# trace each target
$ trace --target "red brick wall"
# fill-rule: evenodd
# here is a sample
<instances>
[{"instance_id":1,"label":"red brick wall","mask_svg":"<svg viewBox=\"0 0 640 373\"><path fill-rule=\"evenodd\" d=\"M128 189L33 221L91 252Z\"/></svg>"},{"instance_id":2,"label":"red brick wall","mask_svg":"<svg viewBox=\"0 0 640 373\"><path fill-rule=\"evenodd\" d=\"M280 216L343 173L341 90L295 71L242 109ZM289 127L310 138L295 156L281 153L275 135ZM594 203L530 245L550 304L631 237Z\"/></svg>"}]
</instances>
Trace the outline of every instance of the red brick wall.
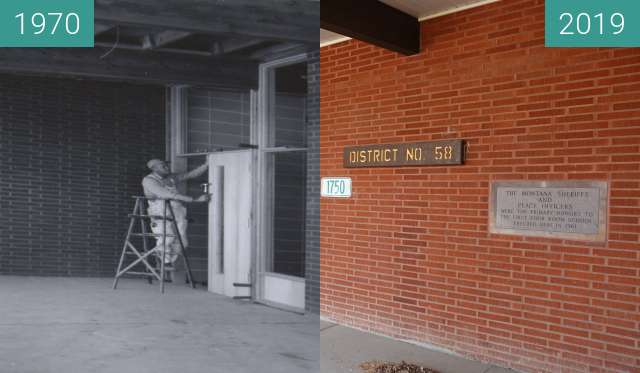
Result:
<instances>
[{"instance_id":1,"label":"red brick wall","mask_svg":"<svg viewBox=\"0 0 640 373\"><path fill-rule=\"evenodd\" d=\"M353 180L352 199L321 199L321 311L324 318L379 333L438 345L463 354L524 371L571 372L640 372L640 49L557 49L544 47L544 0L505 0L422 23L423 53L405 57L355 40L321 48L321 176L350 176ZM572 180L607 180L610 184L608 239L606 244L488 234L488 194L491 180ZM460 138L469 141L468 160L463 166L360 169L342 168L342 147L361 144L404 142Z\"/></svg>"}]
</instances>

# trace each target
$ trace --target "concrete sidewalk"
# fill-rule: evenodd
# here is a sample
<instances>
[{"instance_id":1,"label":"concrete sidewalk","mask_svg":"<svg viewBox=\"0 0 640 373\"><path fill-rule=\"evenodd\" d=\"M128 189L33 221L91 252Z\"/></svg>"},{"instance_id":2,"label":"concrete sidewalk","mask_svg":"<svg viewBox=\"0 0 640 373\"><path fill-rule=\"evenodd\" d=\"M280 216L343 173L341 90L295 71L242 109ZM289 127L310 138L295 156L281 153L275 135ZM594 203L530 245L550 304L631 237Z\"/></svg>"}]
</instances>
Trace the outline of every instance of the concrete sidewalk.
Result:
<instances>
[{"instance_id":1,"label":"concrete sidewalk","mask_svg":"<svg viewBox=\"0 0 640 373\"><path fill-rule=\"evenodd\" d=\"M514 373L513 370L503 368L475 361L468 360L464 358L443 352L432 350L408 343L367 333L321 320L320 326L321 330L321 351L320 364L322 373L359 373L363 371L358 366L363 362L375 360L382 361L399 362L404 361L434 369L441 373Z\"/></svg>"},{"instance_id":2,"label":"concrete sidewalk","mask_svg":"<svg viewBox=\"0 0 640 373\"><path fill-rule=\"evenodd\" d=\"M111 289L112 280L103 278L56 278L0 276L0 372L5 373L123 373L127 372L146 373L253 373L257 372L280 373L317 373L319 369L319 315L299 315L244 301L237 301L207 292L203 289L191 289L184 284L167 286L165 295L159 293L157 282L152 286L144 280L122 279L116 291Z\"/></svg>"}]
</instances>

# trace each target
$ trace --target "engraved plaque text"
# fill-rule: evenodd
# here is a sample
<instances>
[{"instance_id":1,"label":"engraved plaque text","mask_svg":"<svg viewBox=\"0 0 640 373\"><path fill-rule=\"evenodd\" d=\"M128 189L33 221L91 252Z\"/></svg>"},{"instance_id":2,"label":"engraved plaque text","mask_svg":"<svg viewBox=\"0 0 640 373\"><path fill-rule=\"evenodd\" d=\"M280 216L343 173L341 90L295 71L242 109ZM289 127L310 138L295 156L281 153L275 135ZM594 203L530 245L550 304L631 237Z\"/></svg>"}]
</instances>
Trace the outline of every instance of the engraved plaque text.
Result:
<instances>
[{"instance_id":1,"label":"engraved plaque text","mask_svg":"<svg viewBox=\"0 0 640 373\"><path fill-rule=\"evenodd\" d=\"M606 237L607 183L595 181L542 181L531 182L493 182L492 187L490 222L490 232L499 233L540 236L584 240L603 241Z\"/></svg>"}]
</instances>

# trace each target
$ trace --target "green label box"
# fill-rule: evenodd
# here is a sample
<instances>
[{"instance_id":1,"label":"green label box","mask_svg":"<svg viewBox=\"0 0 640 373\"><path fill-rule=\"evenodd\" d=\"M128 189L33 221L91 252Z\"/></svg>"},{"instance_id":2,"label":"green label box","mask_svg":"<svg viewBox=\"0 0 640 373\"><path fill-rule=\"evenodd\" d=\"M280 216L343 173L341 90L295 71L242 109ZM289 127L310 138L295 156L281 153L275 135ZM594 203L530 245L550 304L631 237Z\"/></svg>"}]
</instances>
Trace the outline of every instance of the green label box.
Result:
<instances>
[{"instance_id":1,"label":"green label box","mask_svg":"<svg viewBox=\"0 0 640 373\"><path fill-rule=\"evenodd\" d=\"M640 46L640 0L545 0L545 46L550 47L635 47Z\"/></svg>"},{"instance_id":2,"label":"green label box","mask_svg":"<svg viewBox=\"0 0 640 373\"><path fill-rule=\"evenodd\" d=\"M94 47L94 0L0 0L0 47Z\"/></svg>"}]
</instances>

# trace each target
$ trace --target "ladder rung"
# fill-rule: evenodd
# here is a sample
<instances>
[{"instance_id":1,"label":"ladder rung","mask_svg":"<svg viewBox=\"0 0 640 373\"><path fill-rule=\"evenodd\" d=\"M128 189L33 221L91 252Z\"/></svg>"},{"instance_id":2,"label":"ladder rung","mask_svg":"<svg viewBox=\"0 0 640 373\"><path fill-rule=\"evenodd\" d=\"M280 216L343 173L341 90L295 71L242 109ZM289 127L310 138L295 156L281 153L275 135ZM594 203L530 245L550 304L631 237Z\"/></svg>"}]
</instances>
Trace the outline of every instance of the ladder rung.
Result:
<instances>
[{"instance_id":1,"label":"ladder rung","mask_svg":"<svg viewBox=\"0 0 640 373\"><path fill-rule=\"evenodd\" d=\"M131 233L131 236L144 236L157 237L161 237L164 235L161 233ZM171 234L166 234L166 237L176 237L175 235Z\"/></svg>"},{"instance_id":2,"label":"ladder rung","mask_svg":"<svg viewBox=\"0 0 640 373\"><path fill-rule=\"evenodd\" d=\"M148 215L132 214L128 214L129 217L148 218L163 220L164 220L164 217L160 215ZM172 218L168 217L167 216L166 220L170 221L174 220Z\"/></svg>"},{"instance_id":3,"label":"ladder rung","mask_svg":"<svg viewBox=\"0 0 640 373\"><path fill-rule=\"evenodd\" d=\"M179 220L173 214L173 206L165 204L166 214L154 214L150 211L144 208L144 200L150 201L154 199L136 196L136 202L132 213L128 214L129 220L129 227L124 246L114 280L113 289L116 289L120 277L129 275L134 276L139 276L145 278L151 283L154 278L160 280L160 288L162 293L164 293L165 281L163 281L167 273L178 271L171 263L162 265L157 254L159 254L155 248L150 250L141 250L134 245L131 241L131 237L153 237L157 239L160 237L180 238L180 234L177 229L176 222ZM166 230L162 233L149 232L145 229L146 224L143 219L151 220L150 223L155 228L158 221L165 224L169 224L172 228L177 230L170 233ZM188 281L194 289L195 285L188 260L186 251L181 240L177 240L180 244ZM136 222L134 219L141 219L141 231L134 233L134 229ZM147 249L146 238L144 248ZM191 222L193 220L189 219L187 221ZM149 259L154 259L150 263Z\"/></svg>"}]
</instances>

